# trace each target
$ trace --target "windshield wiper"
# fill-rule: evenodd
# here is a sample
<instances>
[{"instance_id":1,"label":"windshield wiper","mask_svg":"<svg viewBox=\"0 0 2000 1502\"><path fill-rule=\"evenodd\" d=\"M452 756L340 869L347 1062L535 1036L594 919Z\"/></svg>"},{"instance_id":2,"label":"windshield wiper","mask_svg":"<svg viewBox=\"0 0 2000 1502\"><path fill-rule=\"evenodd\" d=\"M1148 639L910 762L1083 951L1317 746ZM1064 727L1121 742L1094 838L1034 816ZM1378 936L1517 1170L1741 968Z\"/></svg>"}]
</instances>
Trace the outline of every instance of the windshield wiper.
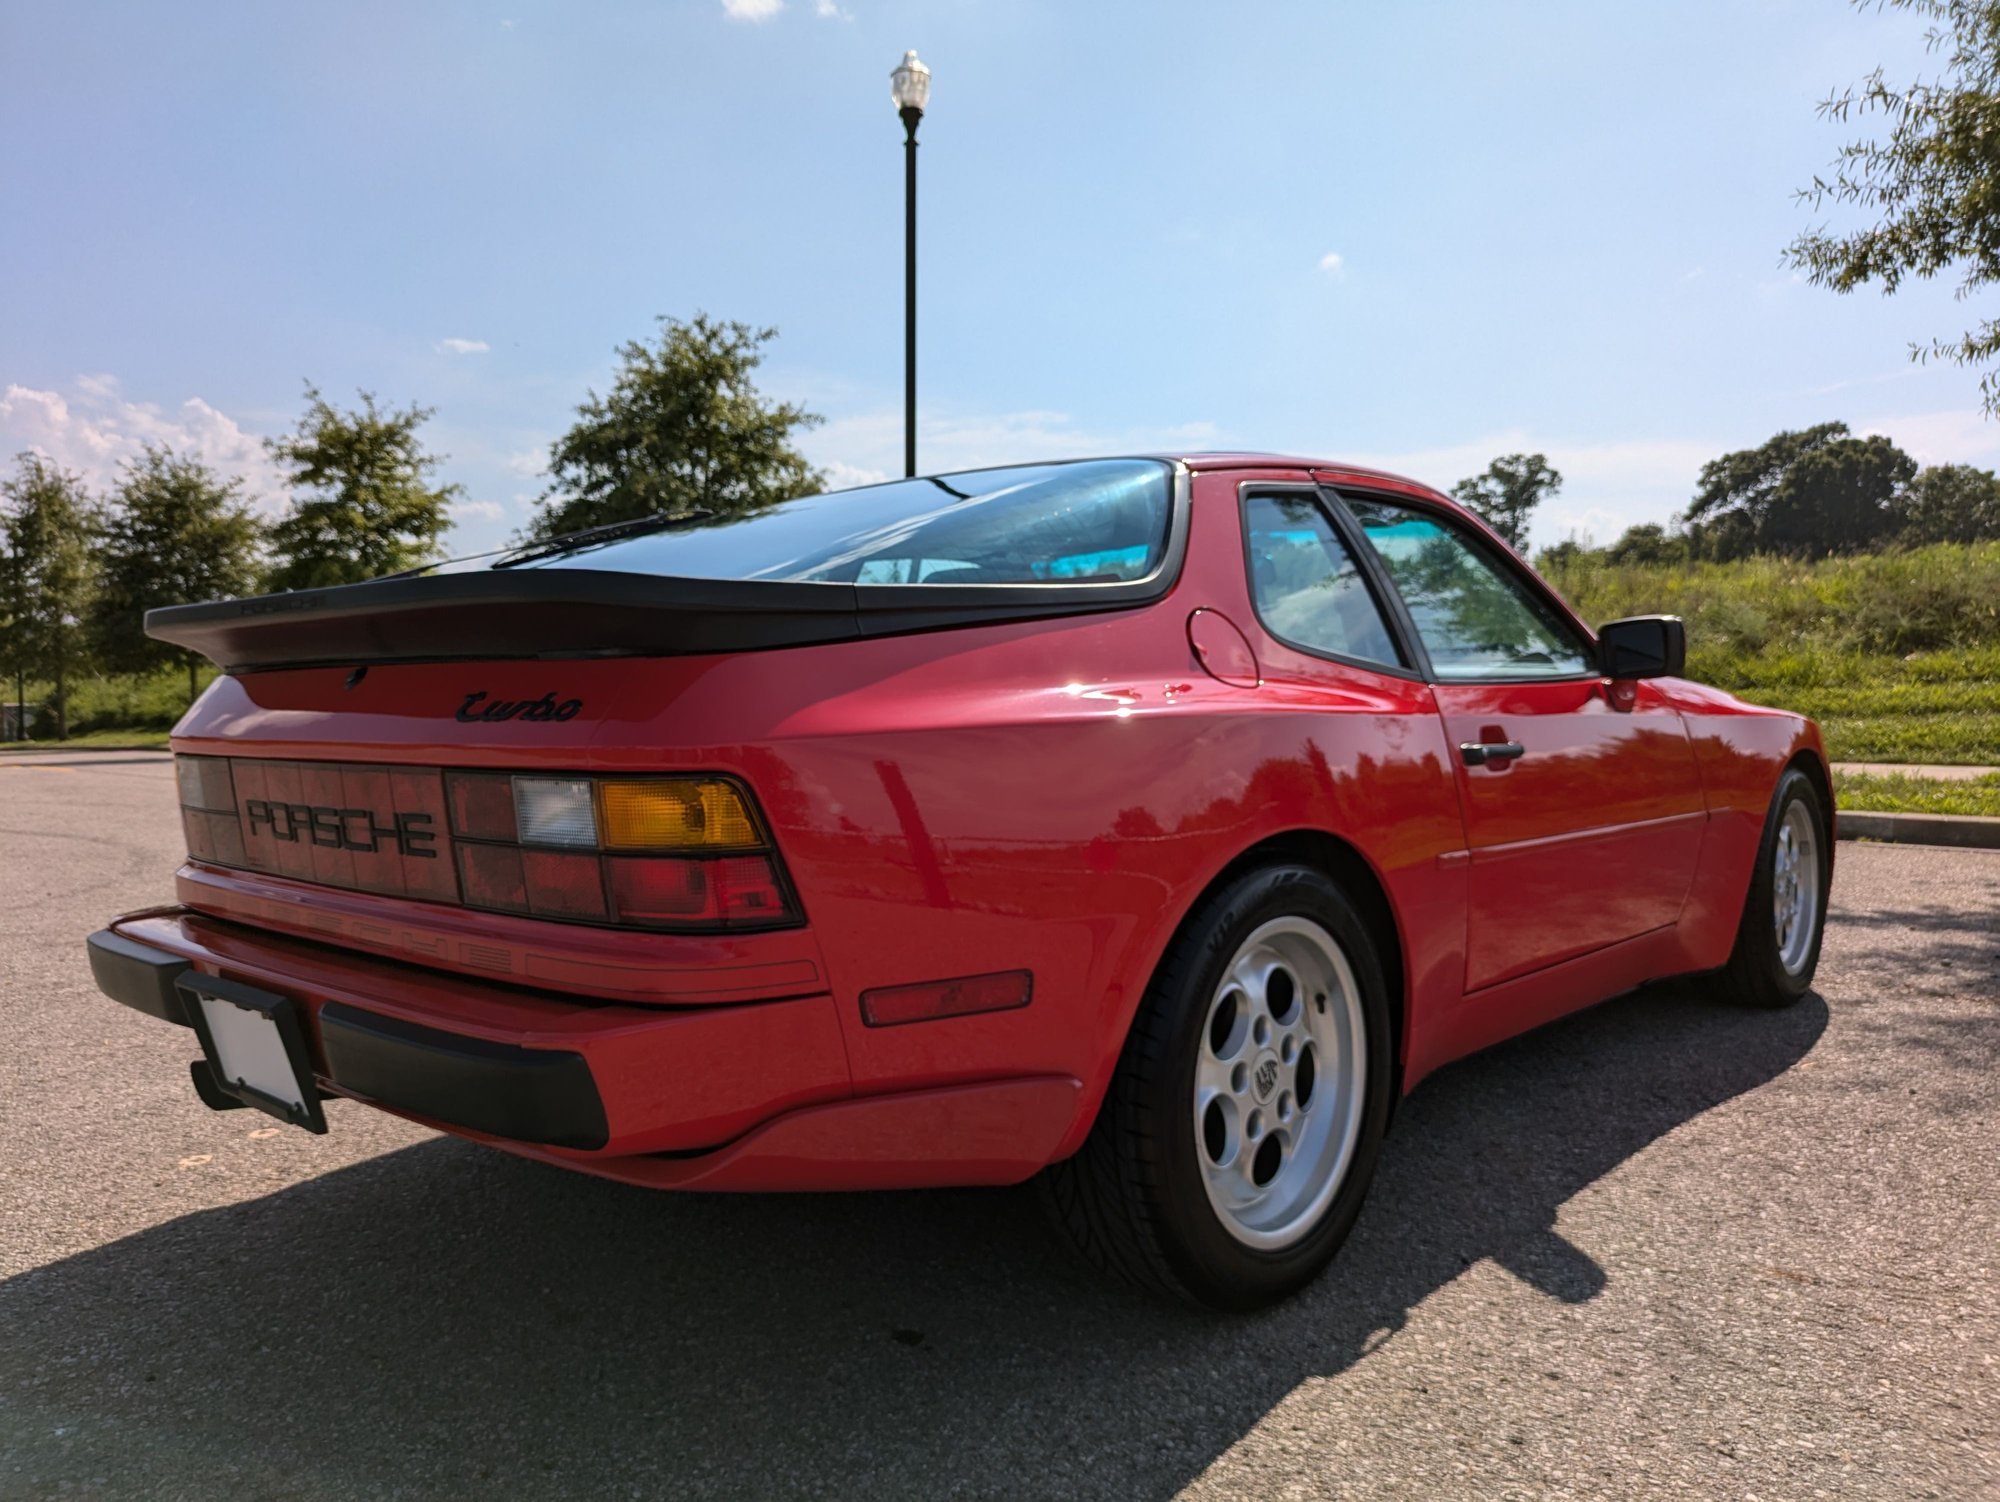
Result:
<instances>
[{"instance_id":1,"label":"windshield wiper","mask_svg":"<svg viewBox=\"0 0 2000 1502\"><path fill-rule=\"evenodd\" d=\"M712 518L717 514L712 509L697 508L670 514L661 514L611 523L566 534L527 547L491 565L495 570L514 567L555 555L628 537L664 530Z\"/></svg>"}]
</instances>

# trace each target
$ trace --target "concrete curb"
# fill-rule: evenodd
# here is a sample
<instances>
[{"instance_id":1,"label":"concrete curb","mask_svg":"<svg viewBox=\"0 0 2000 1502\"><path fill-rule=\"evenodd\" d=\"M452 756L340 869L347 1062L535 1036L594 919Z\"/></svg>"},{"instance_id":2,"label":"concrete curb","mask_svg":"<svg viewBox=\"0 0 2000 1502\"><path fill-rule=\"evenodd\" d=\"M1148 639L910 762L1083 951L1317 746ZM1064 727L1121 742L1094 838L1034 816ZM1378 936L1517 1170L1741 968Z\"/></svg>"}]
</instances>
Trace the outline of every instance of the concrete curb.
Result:
<instances>
[{"instance_id":1,"label":"concrete curb","mask_svg":"<svg viewBox=\"0 0 2000 1502\"><path fill-rule=\"evenodd\" d=\"M1966 848L2000 849L2000 818L1839 810L1836 814L1836 833L1839 840L1865 839L1885 842Z\"/></svg>"},{"instance_id":2,"label":"concrete curb","mask_svg":"<svg viewBox=\"0 0 2000 1502\"><path fill-rule=\"evenodd\" d=\"M1867 762L1857 763L1837 762L1830 765L1836 774L1860 775L1872 777L1905 776L1929 780L1952 781L1975 781L1985 776L2000 774L2000 768L1981 765L1955 765Z\"/></svg>"}]
</instances>

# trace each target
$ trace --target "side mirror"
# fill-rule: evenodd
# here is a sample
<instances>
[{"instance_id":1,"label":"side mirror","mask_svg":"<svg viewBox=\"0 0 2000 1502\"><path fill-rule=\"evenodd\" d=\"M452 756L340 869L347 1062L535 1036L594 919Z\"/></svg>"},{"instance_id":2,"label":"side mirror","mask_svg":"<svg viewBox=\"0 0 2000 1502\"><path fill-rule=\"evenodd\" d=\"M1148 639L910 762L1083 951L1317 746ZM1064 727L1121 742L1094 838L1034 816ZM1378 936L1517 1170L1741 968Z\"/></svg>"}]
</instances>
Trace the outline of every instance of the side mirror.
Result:
<instances>
[{"instance_id":1,"label":"side mirror","mask_svg":"<svg viewBox=\"0 0 2000 1502\"><path fill-rule=\"evenodd\" d=\"M1684 676L1686 649L1685 624L1677 616L1653 615L1627 618L1605 624L1598 632L1598 667L1604 678L1625 679Z\"/></svg>"}]
</instances>

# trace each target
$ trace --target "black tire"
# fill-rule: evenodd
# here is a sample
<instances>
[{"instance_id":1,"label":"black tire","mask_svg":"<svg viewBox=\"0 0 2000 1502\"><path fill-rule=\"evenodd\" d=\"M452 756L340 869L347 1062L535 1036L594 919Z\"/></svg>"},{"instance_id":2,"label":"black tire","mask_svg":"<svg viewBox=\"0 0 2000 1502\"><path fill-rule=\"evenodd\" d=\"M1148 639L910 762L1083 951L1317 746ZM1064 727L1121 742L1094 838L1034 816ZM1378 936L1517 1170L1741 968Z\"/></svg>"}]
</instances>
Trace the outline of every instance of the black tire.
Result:
<instances>
[{"instance_id":1,"label":"black tire","mask_svg":"<svg viewBox=\"0 0 2000 1502\"><path fill-rule=\"evenodd\" d=\"M1741 1005L1775 1009L1793 1005L1809 992L1822 946L1830 883L1831 849L1826 808L1816 783L1801 770L1792 766L1781 777L1768 812L1731 957L1718 976L1726 999ZM1809 941L1801 961L1790 969L1784 964L1773 919L1776 880L1775 853L1788 811L1795 805L1802 806L1812 828L1818 899Z\"/></svg>"},{"instance_id":2,"label":"black tire","mask_svg":"<svg viewBox=\"0 0 2000 1502\"><path fill-rule=\"evenodd\" d=\"M1249 1310L1280 1300L1312 1280L1331 1259L1355 1222L1378 1160L1393 1084L1389 1000L1374 936L1338 887L1315 868L1286 863L1252 870L1209 897L1192 913L1168 949L1138 1010L1093 1131L1078 1154L1041 1175L1043 1200L1058 1231L1093 1266L1157 1293L1224 1310ZM1222 976L1244 943L1265 924L1280 918L1308 918L1336 941L1352 973L1363 1020L1365 1073L1352 1151L1333 1198L1297 1239L1274 1251L1252 1246L1232 1235L1209 1199L1193 1110L1195 1069Z\"/></svg>"}]
</instances>

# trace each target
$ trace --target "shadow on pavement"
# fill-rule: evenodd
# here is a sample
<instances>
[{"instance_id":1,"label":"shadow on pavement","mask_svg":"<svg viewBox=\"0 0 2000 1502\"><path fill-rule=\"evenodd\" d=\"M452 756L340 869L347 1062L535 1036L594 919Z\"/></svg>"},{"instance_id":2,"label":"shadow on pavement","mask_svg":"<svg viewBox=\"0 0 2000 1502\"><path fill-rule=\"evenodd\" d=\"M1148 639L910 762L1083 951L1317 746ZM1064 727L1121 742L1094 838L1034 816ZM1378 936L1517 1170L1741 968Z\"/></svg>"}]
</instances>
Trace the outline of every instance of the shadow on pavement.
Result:
<instances>
[{"instance_id":1,"label":"shadow on pavement","mask_svg":"<svg viewBox=\"0 0 2000 1502\"><path fill-rule=\"evenodd\" d=\"M1581 1303L1618 1277L1552 1230L1562 1203L1675 1126L1784 1072L1813 1047L1828 1019L1818 995L1779 1014L1730 1010L1685 983L1623 998L1444 1071L1404 1104L1357 1232L1327 1278L1281 1309L1231 1321L1149 1303L1072 1266L1042 1231L1030 1191L761 1198L659 1196L579 1178L448 1140L424 1143L235 1207L192 1215L0 1284L0 1445L31 1492L65 1477L163 1494L630 1495L1167 1495L1187 1483L1305 1378L1342 1371L1475 1260L1490 1257L1551 1298Z\"/></svg>"},{"instance_id":2,"label":"shadow on pavement","mask_svg":"<svg viewBox=\"0 0 2000 1502\"><path fill-rule=\"evenodd\" d=\"M1926 1092L1930 1110L1971 1114L1986 1108L1994 1061L2000 1058L2000 925L2000 907L1981 913L1942 907L1842 911L1838 917L1842 970L1879 971L1892 980L1895 996L1933 998L1946 1004L1919 1009L1874 1007L1866 995L1857 1002L1854 1020L1857 1036L1880 1040L1879 1057L1923 1059L1929 1067ZM1910 1087L1884 1079L1861 1085L1887 1091ZM1919 945L1899 936L1922 935Z\"/></svg>"}]
</instances>

